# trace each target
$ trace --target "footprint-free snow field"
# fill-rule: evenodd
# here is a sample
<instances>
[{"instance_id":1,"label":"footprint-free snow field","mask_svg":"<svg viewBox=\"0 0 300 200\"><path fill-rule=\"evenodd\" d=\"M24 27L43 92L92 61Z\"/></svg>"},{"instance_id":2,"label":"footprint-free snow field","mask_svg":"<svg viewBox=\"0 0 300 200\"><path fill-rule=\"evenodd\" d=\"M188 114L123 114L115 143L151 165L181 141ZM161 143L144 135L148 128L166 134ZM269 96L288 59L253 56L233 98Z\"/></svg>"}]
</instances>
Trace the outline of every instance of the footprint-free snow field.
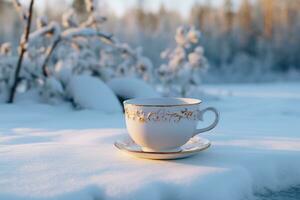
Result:
<instances>
[{"instance_id":1,"label":"footprint-free snow field","mask_svg":"<svg viewBox=\"0 0 300 200\"><path fill-rule=\"evenodd\" d=\"M98 111L88 110L75 111L69 106L52 106L26 102L22 102L12 105L0 104L0 199L52 200L57 199L65 200L140 199L179 199L231 200L256 199L258 193L263 194L267 192L286 190L300 184L300 84L272 84L250 85L215 85L203 86L205 93L215 98L208 98L205 104L215 106L220 112L221 119L219 125L211 131L202 135L212 142L211 147L195 156L185 159L168 161L146 160L132 157L117 150L113 145L114 141L126 134L124 119L121 114L106 114ZM209 123L210 117L209 113L204 119Z\"/></svg>"}]
</instances>

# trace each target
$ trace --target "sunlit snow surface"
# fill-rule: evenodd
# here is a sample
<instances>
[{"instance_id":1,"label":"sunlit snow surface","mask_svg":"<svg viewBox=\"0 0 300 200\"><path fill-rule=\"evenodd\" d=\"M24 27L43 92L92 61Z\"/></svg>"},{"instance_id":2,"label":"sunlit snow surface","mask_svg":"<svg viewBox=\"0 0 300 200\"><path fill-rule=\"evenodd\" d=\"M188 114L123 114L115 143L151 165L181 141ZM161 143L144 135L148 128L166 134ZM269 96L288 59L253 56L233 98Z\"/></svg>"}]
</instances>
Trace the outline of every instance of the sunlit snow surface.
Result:
<instances>
[{"instance_id":1,"label":"sunlit snow surface","mask_svg":"<svg viewBox=\"0 0 300 200\"><path fill-rule=\"evenodd\" d=\"M206 102L205 106L211 105L219 109L221 116L220 123L216 129L203 135L212 141L212 147L196 156L186 159L171 161L158 161L137 159L120 152L113 147L113 142L126 134L122 115L108 115L95 111L90 110L74 111L67 106L54 106L28 103L19 103L15 105L0 105L0 199L63 199L92 199L178 199L239 200L246 199L277 200L281 199L294 200L299 198L300 172L300 84L284 84L244 85L212 85L203 87L208 94L217 96L217 99ZM211 116L209 115L204 119L209 121Z\"/></svg>"}]
</instances>

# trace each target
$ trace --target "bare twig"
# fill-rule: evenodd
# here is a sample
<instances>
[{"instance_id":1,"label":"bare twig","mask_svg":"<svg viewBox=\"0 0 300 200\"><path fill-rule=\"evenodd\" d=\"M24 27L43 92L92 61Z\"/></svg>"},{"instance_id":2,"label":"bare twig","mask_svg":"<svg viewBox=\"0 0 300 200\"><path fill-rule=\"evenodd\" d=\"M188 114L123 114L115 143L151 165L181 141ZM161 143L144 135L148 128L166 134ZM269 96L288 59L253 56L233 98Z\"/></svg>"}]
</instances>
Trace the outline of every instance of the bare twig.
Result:
<instances>
[{"instance_id":1,"label":"bare twig","mask_svg":"<svg viewBox=\"0 0 300 200\"><path fill-rule=\"evenodd\" d=\"M48 69L47 70L47 65L50 59L53 52L61 40L61 37L60 36L56 38L50 47L47 48L46 52L46 56L42 65L42 68L43 74L46 78L47 77L50 75Z\"/></svg>"},{"instance_id":2,"label":"bare twig","mask_svg":"<svg viewBox=\"0 0 300 200\"><path fill-rule=\"evenodd\" d=\"M26 51L27 50L26 47L29 37L30 30L31 26L31 22L33 11L34 0L31 0L30 3L28 14L27 23L25 29L24 36L25 37L21 39L20 44L20 53L15 71L14 76L13 84L10 90L9 97L7 101L7 103L13 103L16 91L19 81L19 76L20 70L22 66L22 62L23 60L24 54Z\"/></svg>"}]
</instances>

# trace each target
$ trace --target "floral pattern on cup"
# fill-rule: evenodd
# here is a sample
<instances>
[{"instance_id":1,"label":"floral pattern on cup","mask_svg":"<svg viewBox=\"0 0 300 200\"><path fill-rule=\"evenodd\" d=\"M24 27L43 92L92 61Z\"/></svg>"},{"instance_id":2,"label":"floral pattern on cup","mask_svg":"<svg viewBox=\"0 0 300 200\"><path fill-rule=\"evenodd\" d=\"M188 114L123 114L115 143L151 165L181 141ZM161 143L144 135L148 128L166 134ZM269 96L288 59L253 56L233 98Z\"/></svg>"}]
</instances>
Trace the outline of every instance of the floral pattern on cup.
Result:
<instances>
[{"instance_id":1,"label":"floral pattern on cup","mask_svg":"<svg viewBox=\"0 0 300 200\"><path fill-rule=\"evenodd\" d=\"M146 113L143 111L136 108L131 107L131 108L126 107L125 110L126 119L137 120L143 123L148 122L161 122L159 121L179 122L183 119L192 120L202 120L202 118L201 111L197 109L198 110L189 110L186 108L176 112L167 111L169 110L163 108L156 111L157 112L152 112Z\"/></svg>"}]
</instances>

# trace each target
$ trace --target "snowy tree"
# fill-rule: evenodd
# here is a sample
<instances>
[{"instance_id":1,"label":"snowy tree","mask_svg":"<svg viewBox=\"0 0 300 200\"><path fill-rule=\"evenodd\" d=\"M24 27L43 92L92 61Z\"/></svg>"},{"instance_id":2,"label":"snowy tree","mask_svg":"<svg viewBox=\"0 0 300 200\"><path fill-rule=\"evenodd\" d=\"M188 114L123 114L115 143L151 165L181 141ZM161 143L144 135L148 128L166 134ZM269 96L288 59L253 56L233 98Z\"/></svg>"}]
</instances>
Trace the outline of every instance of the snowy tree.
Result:
<instances>
[{"instance_id":1,"label":"snowy tree","mask_svg":"<svg viewBox=\"0 0 300 200\"><path fill-rule=\"evenodd\" d=\"M192 88L200 84L201 80L201 76L205 71L208 67L208 63L204 55L204 50L200 43L200 32L193 27L188 27L180 26L176 32L175 39L177 46L173 49L168 49L161 53L161 57L169 62L162 64L157 71L159 78L163 84L163 86L167 91L163 91L168 95L174 95L187 96Z\"/></svg>"},{"instance_id":2,"label":"snowy tree","mask_svg":"<svg viewBox=\"0 0 300 200\"><path fill-rule=\"evenodd\" d=\"M89 14L85 20L81 22L77 19L76 13L72 10L67 11L62 17L62 22L50 21L44 16L38 17L36 21L36 31L30 31L30 26L33 8L33 0L28 11L23 7L19 1L15 0L15 6L21 17L27 23L25 35L20 44L20 53L17 57L13 55L9 44L5 44L1 45L1 62L0 93L4 94L9 93L9 102L13 102L15 94L19 91L18 88L22 88L23 93L29 90L37 90L41 96L43 101L54 103L66 100L72 101L72 97L68 96L66 89L70 79L73 75L84 74L97 77L105 81L122 76L138 77L148 81L152 80L152 64L150 60L142 55L141 47L134 49L129 46L118 41L112 34L102 31L102 25L107 19L95 12L95 5L93 0L86 0L86 9ZM20 59L15 70L16 58Z\"/></svg>"}]
</instances>

